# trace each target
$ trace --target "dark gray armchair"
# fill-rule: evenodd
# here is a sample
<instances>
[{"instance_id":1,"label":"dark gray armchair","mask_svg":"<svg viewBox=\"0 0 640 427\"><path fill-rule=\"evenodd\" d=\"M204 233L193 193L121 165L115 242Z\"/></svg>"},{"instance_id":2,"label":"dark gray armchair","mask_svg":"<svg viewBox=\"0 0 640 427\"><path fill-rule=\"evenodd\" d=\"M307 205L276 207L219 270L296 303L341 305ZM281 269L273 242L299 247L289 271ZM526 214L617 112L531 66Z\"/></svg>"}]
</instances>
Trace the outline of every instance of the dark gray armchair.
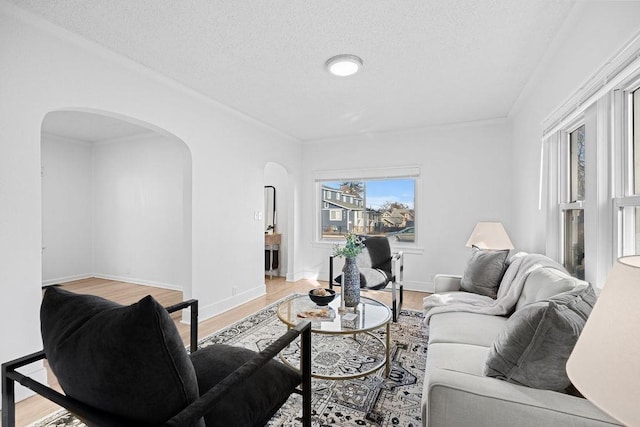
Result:
<instances>
[{"instance_id":1,"label":"dark gray armchair","mask_svg":"<svg viewBox=\"0 0 640 427\"><path fill-rule=\"evenodd\" d=\"M392 307L393 321L397 322L399 309L401 310L403 299L403 283L404 257L403 250L392 254L389 241L387 237L380 236L364 237L365 250L356 258L356 263L360 271L360 287L366 289L379 290L391 285L392 301ZM341 275L334 276L334 256L330 256L329 261L329 284L330 288L341 285Z\"/></svg>"},{"instance_id":2,"label":"dark gray armchair","mask_svg":"<svg viewBox=\"0 0 640 427\"><path fill-rule=\"evenodd\" d=\"M130 306L123 306L96 296L76 294L53 287L45 291L41 308L41 325L44 347L42 351L2 364L2 426L15 427L15 381L65 408L89 425L98 426L262 426L269 420L292 393L302 394L302 425L311 426L311 399L310 322L303 322L283 335L261 352L219 344L197 349L198 300L190 300L165 309L149 296ZM60 393L18 372L18 368L46 358L65 393ZM186 352L176 326L168 313L186 308L191 309L191 353ZM301 368L297 370L271 359L299 336L301 341Z\"/></svg>"}]
</instances>

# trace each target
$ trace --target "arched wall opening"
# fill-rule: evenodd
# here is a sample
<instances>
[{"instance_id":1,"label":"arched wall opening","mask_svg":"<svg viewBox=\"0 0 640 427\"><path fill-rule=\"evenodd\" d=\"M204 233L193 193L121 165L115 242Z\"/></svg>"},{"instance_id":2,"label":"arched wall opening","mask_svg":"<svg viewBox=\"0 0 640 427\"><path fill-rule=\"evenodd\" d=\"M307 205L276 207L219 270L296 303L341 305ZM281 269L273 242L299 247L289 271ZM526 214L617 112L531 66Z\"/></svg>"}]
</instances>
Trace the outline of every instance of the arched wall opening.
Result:
<instances>
[{"instance_id":1,"label":"arched wall opening","mask_svg":"<svg viewBox=\"0 0 640 427\"><path fill-rule=\"evenodd\" d=\"M293 202L291 191L291 187L289 174L283 165L273 162L267 162L264 169L264 186L273 186L275 189L275 215L276 221L275 228L275 232L281 235L281 242L278 256L279 266L277 275L287 277L292 264L290 246L291 246L293 229L290 223L289 210ZM267 212L270 208L265 203L265 221L268 217Z\"/></svg>"},{"instance_id":2,"label":"arched wall opening","mask_svg":"<svg viewBox=\"0 0 640 427\"><path fill-rule=\"evenodd\" d=\"M91 277L96 277L179 290L187 297L191 294L192 236L191 228L192 214L192 164L190 150L182 140L156 126L128 117L105 111L72 109L49 112L44 118L41 129L42 195L42 284L48 285Z\"/></svg>"}]
</instances>

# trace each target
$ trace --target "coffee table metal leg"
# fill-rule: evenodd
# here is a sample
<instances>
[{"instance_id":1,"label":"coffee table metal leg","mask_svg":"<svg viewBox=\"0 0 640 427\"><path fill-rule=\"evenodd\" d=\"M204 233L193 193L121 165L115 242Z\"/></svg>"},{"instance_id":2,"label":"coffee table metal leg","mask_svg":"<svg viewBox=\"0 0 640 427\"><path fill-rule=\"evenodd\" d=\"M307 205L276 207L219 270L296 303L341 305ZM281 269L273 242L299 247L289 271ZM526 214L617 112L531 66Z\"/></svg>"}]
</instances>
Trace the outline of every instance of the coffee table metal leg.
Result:
<instances>
[{"instance_id":1,"label":"coffee table metal leg","mask_svg":"<svg viewBox=\"0 0 640 427\"><path fill-rule=\"evenodd\" d=\"M390 322L387 322L386 327L386 343L385 348L386 356L385 373L385 377L388 377L390 373Z\"/></svg>"}]
</instances>

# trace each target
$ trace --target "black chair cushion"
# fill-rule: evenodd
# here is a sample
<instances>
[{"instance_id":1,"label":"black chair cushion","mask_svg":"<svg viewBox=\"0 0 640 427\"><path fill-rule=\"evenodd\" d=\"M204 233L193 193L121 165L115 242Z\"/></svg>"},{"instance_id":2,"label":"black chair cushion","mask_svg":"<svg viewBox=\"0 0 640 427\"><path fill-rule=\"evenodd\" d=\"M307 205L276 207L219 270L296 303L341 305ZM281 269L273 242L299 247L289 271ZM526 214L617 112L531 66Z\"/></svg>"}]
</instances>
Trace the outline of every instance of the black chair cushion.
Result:
<instances>
[{"instance_id":1,"label":"black chair cushion","mask_svg":"<svg viewBox=\"0 0 640 427\"><path fill-rule=\"evenodd\" d=\"M366 250L357 257L363 256L368 257L362 260L358 259L358 267L360 271L360 287L377 290L385 288L392 278L392 260L390 244L388 238L379 236L367 237L364 241ZM341 285L342 276L338 275L333 280Z\"/></svg>"},{"instance_id":2,"label":"black chair cushion","mask_svg":"<svg viewBox=\"0 0 640 427\"><path fill-rule=\"evenodd\" d=\"M204 417L207 427L216 426L261 426L265 424L282 404L286 401L293 390L302 380L301 375L296 371L275 360L271 360L256 372L244 383L236 387ZM258 353L248 349L221 344L214 344L192 353L190 357L196 372L199 388L203 394Z\"/></svg>"},{"instance_id":3,"label":"black chair cushion","mask_svg":"<svg viewBox=\"0 0 640 427\"><path fill-rule=\"evenodd\" d=\"M131 306L123 306L96 296L75 294L52 286L45 291L41 307L41 329L45 353L52 370L66 394L88 405L125 418L128 425L161 424L198 398L198 388L196 374L177 329L168 312L149 295Z\"/></svg>"},{"instance_id":4,"label":"black chair cushion","mask_svg":"<svg viewBox=\"0 0 640 427\"><path fill-rule=\"evenodd\" d=\"M379 269L384 271L390 276L392 272L391 271L392 264L391 261L391 250L388 238L380 236L370 237L364 240L365 247L367 248L371 259L371 267L375 269Z\"/></svg>"}]
</instances>

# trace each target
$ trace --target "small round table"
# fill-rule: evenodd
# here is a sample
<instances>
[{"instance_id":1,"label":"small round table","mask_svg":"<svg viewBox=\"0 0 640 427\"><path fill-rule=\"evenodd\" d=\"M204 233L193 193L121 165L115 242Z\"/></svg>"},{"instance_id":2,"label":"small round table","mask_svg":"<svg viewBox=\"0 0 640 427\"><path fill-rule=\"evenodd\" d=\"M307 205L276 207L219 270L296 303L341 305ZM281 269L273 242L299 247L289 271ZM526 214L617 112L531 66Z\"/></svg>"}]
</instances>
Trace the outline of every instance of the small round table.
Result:
<instances>
[{"instance_id":1,"label":"small round table","mask_svg":"<svg viewBox=\"0 0 640 427\"><path fill-rule=\"evenodd\" d=\"M318 306L306 295L297 296L281 303L277 309L277 317L290 328L304 319L297 314L324 308L328 310L327 315L319 318L308 317L303 320L311 320L311 329L312 333L335 336L337 340L333 343L325 343L325 348L331 348L333 353L316 349L312 341L312 364L315 368L312 377L327 379L347 379L365 376L374 372L384 365L385 369L385 376L389 376L390 366L390 324L392 313L389 307L373 299L361 297L359 306L351 308L341 308L341 299L338 293L335 299L327 306ZM339 363L340 373L322 372L321 365L327 365L332 362ZM377 329L386 326L385 342L370 332ZM281 358L283 362L291 366L298 366L296 362L288 359L286 354L281 353ZM341 351L345 354L346 358L342 360L330 360L339 357ZM351 344L344 339L350 335ZM372 353L382 353L380 357ZM365 333L364 337L358 336Z\"/></svg>"}]
</instances>

